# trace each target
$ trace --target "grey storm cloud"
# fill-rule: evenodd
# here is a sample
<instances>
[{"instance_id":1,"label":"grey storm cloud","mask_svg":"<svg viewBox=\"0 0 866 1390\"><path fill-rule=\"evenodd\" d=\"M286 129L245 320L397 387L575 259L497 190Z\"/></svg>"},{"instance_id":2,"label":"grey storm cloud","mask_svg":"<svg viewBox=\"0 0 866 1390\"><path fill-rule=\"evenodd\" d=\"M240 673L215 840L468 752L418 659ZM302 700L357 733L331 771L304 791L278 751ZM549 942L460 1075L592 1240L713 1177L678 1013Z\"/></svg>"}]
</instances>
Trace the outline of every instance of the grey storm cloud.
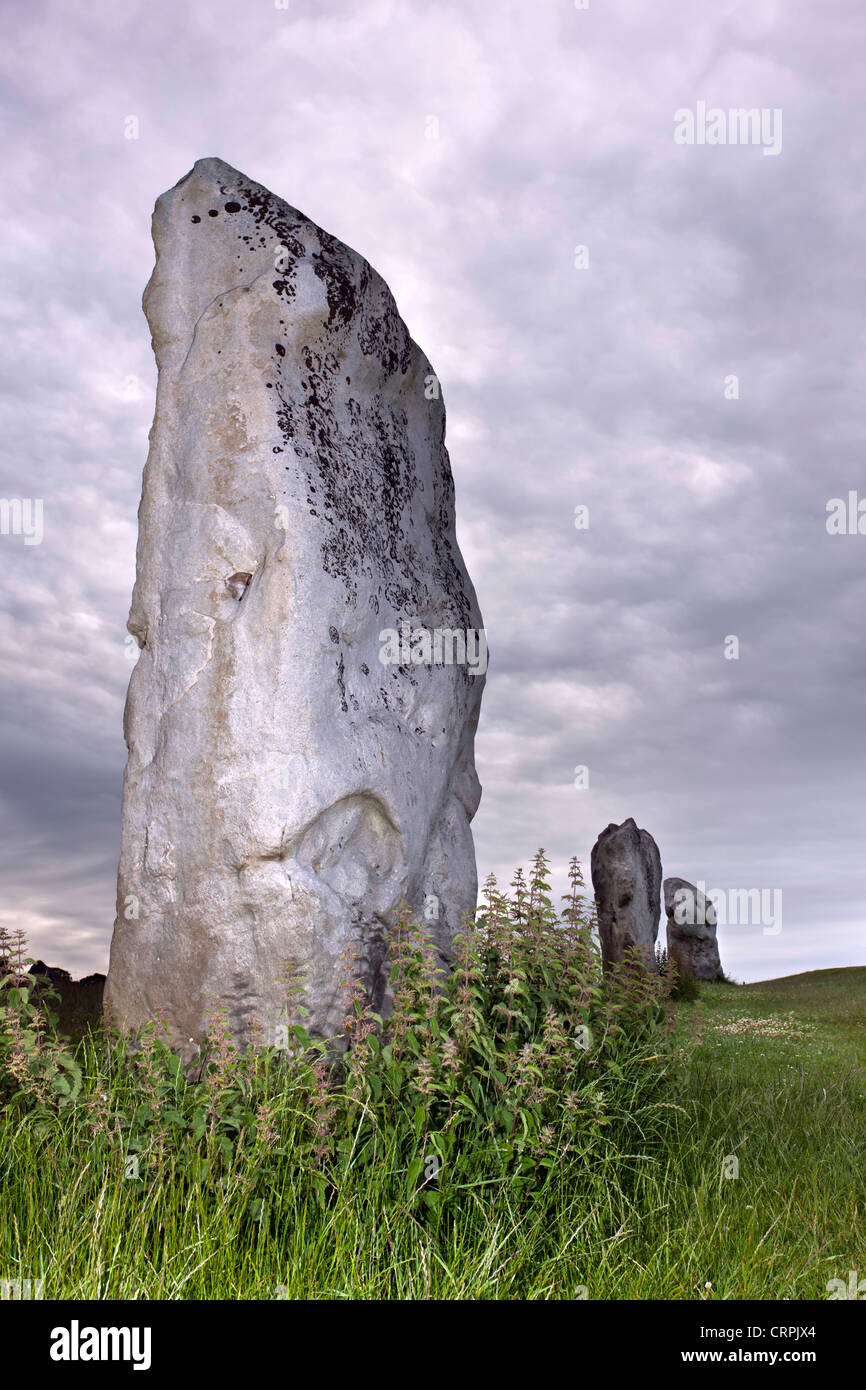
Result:
<instances>
[{"instance_id":1,"label":"grey storm cloud","mask_svg":"<svg viewBox=\"0 0 866 1390\"><path fill-rule=\"evenodd\" d=\"M19 1L5 6L0 62L6 95L0 497L43 499L44 540L0 534L0 681L2 685L0 926L27 929L34 953L79 973L105 968L114 910L123 748L121 716L130 662L125 626L134 572L137 507L156 377L139 299L153 262L148 223L155 198L203 156L218 155L269 187L367 257L387 280L410 330L435 365L446 403L461 545L485 615L491 659L476 755L485 794L475 824L479 871L505 878L541 844L552 858L559 891L572 853L585 863L600 829L631 814L658 839L665 871L720 889L782 890L783 930L769 935L760 925L720 928L723 964L740 979L863 962L863 741L866 536L827 534L826 503L866 484L862 462L864 142L862 7L837 0L818 8L766 0L696 6L692 0L507 3L246 3L97 5L86 12ZM781 152L768 158L758 145L678 145L674 113L700 104L781 111ZM725 659L725 639L739 639L739 659Z\"/></svg>"}]
</instances>

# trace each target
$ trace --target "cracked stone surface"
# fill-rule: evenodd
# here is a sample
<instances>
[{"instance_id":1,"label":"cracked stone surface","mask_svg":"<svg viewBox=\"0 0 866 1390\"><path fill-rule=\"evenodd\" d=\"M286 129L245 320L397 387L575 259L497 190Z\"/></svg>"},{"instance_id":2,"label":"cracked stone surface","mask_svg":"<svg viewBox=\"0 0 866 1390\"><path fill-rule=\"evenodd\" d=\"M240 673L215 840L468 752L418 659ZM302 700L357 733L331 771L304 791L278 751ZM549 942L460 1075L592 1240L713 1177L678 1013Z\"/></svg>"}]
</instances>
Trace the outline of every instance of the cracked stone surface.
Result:
<instances>
[{"instance_id":1,"label":"cracked stone surface","mask_svg":"<svg viewBox=\"0 0 866 1390\"><path fill-rule=\"evenodd\" d=\"M659 850L652 836L629 818L620 825L610 824L602 831L591 852L591 874L598 912L599 932L605 967L621 963L630 951L638 952L648 968L654 967L654 956L661 911L660 898L662 871Z\"/></svg>"},{"instance_id":2,"label":"cracked stone surface","mask_svg":"<svg viewBox=\"0 0 866 1390\"><path fill-rule=\"evenodd\" d=\"M684 974L700 980L716 980L723 977L717 938L717 917L714 905L696 886L678 876L664 879L664 899L667 922L666 933L668 955L675 959Z\"/></svg>"},{"instance_id":3,"label":"cracked stone surface","mask_svg":"<svg viewBox=\"0 0 866 1390\"><path fill-rule=\"evenodd\" d=\"M432 366L408 334L385 283L363 258L264 188L218 159L205 159L157 201L153 219L156 264L143 299L158 367L157 403L140 505L136 579L128 627L142 648L131 678L123 723L127 746L117 912L106 993L108 1015L123 1028L138 1028L157 1012L168 1020L176 1047L191 1058L214 1003L226 1012L235 1038L272 1040L285 1015L281 972L288 961L305 975L311 1031L332 1037L342 1026L340 953L353 946L374 1007L388 1010L385 928L402 900L426 917L444 957L464 913L476 904L476 870L470 823L480 798L473 748L486 662L460 661L460 644L402 646L402 665L380 661L386 629L478 633L483 621L455 538L454 491L444 438L445 413Z\"/></svg>"}]
</instances>

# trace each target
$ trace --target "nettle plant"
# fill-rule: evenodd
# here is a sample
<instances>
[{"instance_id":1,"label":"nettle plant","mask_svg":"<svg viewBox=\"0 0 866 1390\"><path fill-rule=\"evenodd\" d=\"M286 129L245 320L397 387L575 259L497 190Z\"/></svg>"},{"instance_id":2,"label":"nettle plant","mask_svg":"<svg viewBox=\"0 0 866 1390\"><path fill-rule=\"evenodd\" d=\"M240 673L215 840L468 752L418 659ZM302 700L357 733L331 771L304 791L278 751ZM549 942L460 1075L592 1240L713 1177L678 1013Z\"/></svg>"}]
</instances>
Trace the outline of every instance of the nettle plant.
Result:
<instances>
[{"instance_id":1,"label":"nettle plant","mask_svg":"<svg viewBox=\"0 0 866 1390\"><path fill-rule=\"evenodd\" d=\"M25 956L26 938L23 932L10 933L0 927L0 1101L20 1096L42 1109L62 1109L76 1103L82 1087L82 1072L79 1062L63 1046L57 1034L57 1019L54 1009L60 996L48 981L29 975L27 968L33 959Z\"/></svg>"},{"instance_id":2,"label":"nettle plant","mask_svg":"<svg viewBox=\"0 0 866 1390\"><path fill-rule=\"evenodd\" d=\"M461 1182L505 1178L516 1192L632 1140L660 1077L659 1023L665 1011L667 980L632 961L605 974L578 861L571 861L568 892L558 913L551 898L548 860L539 850L527 878L518 869L506 895L490 876L479 911L456 939L449 969L437 954L424 923L405 908L397 914L390 941L393 1010L384 1018L369 1008L352 959L346 961L344 1037L316 1039L305 1031L302 983L290 965L286 967L287 1046L238 1049L219 1010L213 1010L207 1043L189 1075L169 1045L167 1024L155 1019L135 1040L108 1033L87 1037L74 1054L60 1034L43 989L37 1003L19 973L6 976L0 1023L0 1089L8 1104L25 1106L44 1135L66 1122L71 1106L86 1122L88 1141L132 1161L135 1176L163 1173L225 1183L241 1180L253 1208L272 1200L286 1165L304 1177L319 1204L330 1201L355 1170L380 1171L394 1201L437 1208Z\"/></svg>"},{"instance_id":3,"label":"nettle plant","mask_svg":"<svg viewBox=\"0 0 866 1390\"><path fill-rule=\"evenodd\" d=\"M392 948L394 1013L384 1021L357 1006L351 1029L362 1037L362 1047L353 1046L346 1062L354 1098L370 1107L411 1108L413 1131L421 1146L428 1177L451 1159L456 1149L483 1138L491 1158L526 1175L554 1167L565 1155L588 1151L604 1127L615 1122L625 1095L637 1099L646 1088L647 1043L663 1012L664 984L632 962L604 976L594 925L595 911L586 904L582 874L576 858L570 864L570 891L559 914L550 896L548 860L538 851L528 881L518 869L509 896L500 892L492 875L485 884L484 903L472 928L457 937L452 970L443 976L422 923L406 912L399 919ZM420 1175L422 1162L418 1155L413 1162ZM627 1079L629 1065L639 1069Z\"/></svg>"}]
</instances>

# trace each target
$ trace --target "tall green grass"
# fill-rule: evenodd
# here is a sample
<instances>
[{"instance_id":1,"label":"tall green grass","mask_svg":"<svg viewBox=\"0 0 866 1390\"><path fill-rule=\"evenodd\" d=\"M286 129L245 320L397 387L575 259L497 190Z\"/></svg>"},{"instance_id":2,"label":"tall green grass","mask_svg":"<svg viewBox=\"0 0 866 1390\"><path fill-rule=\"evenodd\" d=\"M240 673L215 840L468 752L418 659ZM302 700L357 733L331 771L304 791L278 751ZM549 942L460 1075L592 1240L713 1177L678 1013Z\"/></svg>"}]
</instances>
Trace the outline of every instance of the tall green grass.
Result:
<instances>
[{"instance_id":1,"label":"tall green grass","mask_svg":"<svg viewBox=\"0 0 866 1390\"><path fill-rule=\"evenodd\" d=\"M288 1046L237 1053L218 1014L195 1076L185 1076L157 1021L135 1041L92 1029L73 1052L54 1033L44 1000L6 974L0 1028L0 1278L43 1279L44 1298L566 1299L826 1297L826 1280L866 1266L863 1235L864 1083L855 1054L827 1051L815 1041L836 1036L829 1018L801 1030L790 1009L747 989L704 985L698 1003L671 1004L668 981L630 970L604 978L577 863L562 912L551 906L545 857L538 855L527 883L518 872L506 896L490 880L475 930L459 939L451 976L441 979L423 925L403 913L392 939L394 1012L384 1021L369 1011L347 962L345 1038L315 1041L304 1030L296 979L287 977ZM759 1022L764 1016L781 1020L776 1034Z\"/></svg>"}]
</instances>

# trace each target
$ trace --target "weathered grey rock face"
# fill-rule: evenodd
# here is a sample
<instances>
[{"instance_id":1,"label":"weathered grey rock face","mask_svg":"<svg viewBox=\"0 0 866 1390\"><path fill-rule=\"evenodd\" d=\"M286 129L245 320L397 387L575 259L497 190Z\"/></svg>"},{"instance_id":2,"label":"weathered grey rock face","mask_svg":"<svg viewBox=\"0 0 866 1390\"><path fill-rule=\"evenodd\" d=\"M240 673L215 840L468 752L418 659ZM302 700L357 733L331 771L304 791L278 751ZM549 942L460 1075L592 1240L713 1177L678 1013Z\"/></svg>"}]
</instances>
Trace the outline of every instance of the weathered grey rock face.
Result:
<instances>
[{"instance_id":1,"label":"weathered grey rock face","mask_svg":"<svg viewBox=\"0 0 866 1390\"><path fill-rule=\"evenodd\" d=\"M591 873L598 911L599 931L605 967L621 963L630 949L638 950L648 967L652 966L660 916L661 862L657 845L649 832L638 828L632 818L618 826L612 822L600 835L591 853Z\"/></svg>"},{"instance_id":2,"label":"weathered grey rock face","mask_svg":"<svg viewBox=\"0 0 866 1390\"><path fill-rule=\"evenodd\" d=\"M672 877L664 879L664 899L667 922L666 932L668 956L676 960L683 974L702 980L715 980L723 976L717 940L717 920L714 906L696 886L681 878Z\"/></svg>"},{"instance_id":3,"label":"weathered grey rock face","mask_svg":"<svg viewBox=\"0 0 866 1390\"><path fill-rule=\"evenodd\" d=\"M256 1020L270 1040L282 1017L281 970L288 959L306 976L311 1029L330 1036L342 1027L339 956L354 945L375 1007L387 1006L384 926L401 899L423 912L443 953L477 894L470 821L481 797L472 754L487 655L480 614L455 538L453 483L444 439L445 417L432 367L406 331L385 282L361 257L281 200L218 159L205 159L157 202L153 220L156 266L143 298L159 370L157 405L139 515L137 575L128 626L142 648L130 683L125 718L127 745L118 907L106 995L107 1012L123 1027L138 1027L160 1010L187 1056L202 1036L211 1002L226 1010L235 1036L244 1042Z\"/></svg>"}]
</instances>

